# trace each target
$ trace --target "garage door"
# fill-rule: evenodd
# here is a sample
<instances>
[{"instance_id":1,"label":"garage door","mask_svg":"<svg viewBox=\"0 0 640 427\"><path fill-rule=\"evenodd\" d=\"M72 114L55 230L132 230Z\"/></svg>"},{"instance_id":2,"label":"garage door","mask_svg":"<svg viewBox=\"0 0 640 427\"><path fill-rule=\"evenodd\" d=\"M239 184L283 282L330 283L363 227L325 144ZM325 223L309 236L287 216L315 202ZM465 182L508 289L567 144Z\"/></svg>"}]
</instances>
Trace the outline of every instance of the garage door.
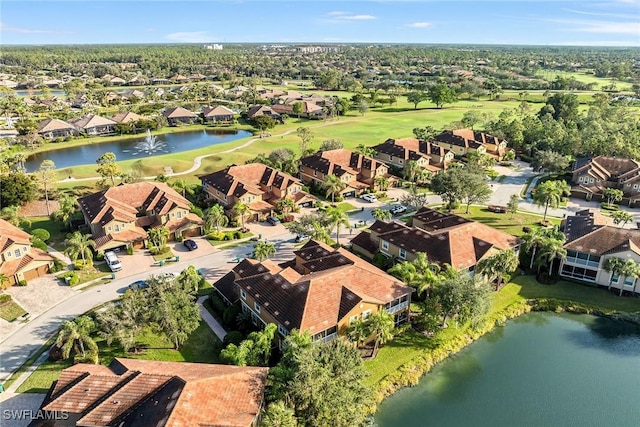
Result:
<instances>
[{"instance_id":1,"label":"garage door","mask_svg":"<svg viewBox=\"0 0 640 427\"><path fill-rule=\"evenodd\" d=\"M347 192L342 195L345 197L355 197L355 191L349 191L351 192Z\"/></svg>"},{"instance_id":2,"label":"garage door","mask_svg":"<svg viewBox=\"0 0 640 427\"><path fill-rule=\"evenodd\" d=\"M187 237L193 237L200 236L200 227L195 227L184 230L182 233L182 236L186 238Z\"/></svg>"}]
</instances>

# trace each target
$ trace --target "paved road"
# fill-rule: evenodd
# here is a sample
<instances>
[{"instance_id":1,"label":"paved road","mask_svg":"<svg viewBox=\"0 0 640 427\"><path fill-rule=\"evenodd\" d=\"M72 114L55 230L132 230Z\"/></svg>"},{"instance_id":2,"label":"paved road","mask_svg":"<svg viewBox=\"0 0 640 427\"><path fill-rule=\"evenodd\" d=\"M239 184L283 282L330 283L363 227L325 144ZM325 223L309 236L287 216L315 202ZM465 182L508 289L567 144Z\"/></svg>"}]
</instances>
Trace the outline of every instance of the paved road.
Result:
<instances>
[{"instance_id":1,"label":"paved road","mask_svg":"<svg viewBox=\"0 0 640 427\"><path fill-rule=\"evenodd\" d=\"M235 264L232 260L236 257L245 257L252 251L253 243L246 244L161 268L156 268L121 278L107 284L92 288L74 295L33 319L3 341L0 345L0 383L4 381L25 362L29 355L38 350L59 327L62 322L74 318L99 305L120 297L130 283L134 281L146 278L150 273L171 272L178 272L190 265L197 266L208 280L214 280L229 271ZM294 249L294 236L283 228L283 233L268 239L276 244L277 253L272 259L278 263L291 258L291 254Z\"/></svg>"}]
</instances>

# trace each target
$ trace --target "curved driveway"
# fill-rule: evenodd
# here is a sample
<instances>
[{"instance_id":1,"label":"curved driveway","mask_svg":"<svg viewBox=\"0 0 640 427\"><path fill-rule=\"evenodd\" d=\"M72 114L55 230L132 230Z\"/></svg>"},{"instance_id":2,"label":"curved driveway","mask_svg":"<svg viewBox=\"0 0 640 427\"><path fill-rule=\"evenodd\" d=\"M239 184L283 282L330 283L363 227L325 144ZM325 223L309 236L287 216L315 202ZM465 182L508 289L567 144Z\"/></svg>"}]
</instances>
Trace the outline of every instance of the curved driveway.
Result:
<instances>
[{"instance_id":1,"label":"curved driveway","mask_svg":"<svg viewBox=\"0 0 640 427\"><path fill-rule=\"evenodd\" d=\"M32 353L38 350L59 327L63 321L72 319L103 303L119 298L130 283L136 280L145 279L150 273L171 272L178 272L190 265L195 265L209 281L214 280L226 273L235 265L233 258L238 257L246 257L252 250L253 242L216 252L211 254L159 268L155 267L151 270L147 270L124 278L120 278L109 283L81 291L58 304L30 321L0 343L0 383L4 382L9 376L23 364ZM294 235L283 229L283 233L268 240L275 242L278 253L271 259L275 261L282 261L290 258L293 250L293 243Z\"/></svg>"}]
</instances>

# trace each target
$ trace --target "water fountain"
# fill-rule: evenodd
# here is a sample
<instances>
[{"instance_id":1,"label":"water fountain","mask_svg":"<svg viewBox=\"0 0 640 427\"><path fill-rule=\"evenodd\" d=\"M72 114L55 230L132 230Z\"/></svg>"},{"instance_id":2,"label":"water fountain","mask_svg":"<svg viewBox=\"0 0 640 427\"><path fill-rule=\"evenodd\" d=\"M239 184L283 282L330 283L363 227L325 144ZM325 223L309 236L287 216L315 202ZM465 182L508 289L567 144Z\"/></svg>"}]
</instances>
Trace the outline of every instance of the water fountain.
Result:
<instances>
[{"instance_id":1,"label":"water fountain","mask_svg":"<svg viewBox=\"0 0 640 427\"><path fill-rule=\"evenodd\" d=\"M145 153L148 155L159 152L163 151L166 146L166 143L158 140L156 136L151 135L151 131L147 128L145 140L142 141L136 144L135 149L139 152Z\"/></svg>"}]
</instances>

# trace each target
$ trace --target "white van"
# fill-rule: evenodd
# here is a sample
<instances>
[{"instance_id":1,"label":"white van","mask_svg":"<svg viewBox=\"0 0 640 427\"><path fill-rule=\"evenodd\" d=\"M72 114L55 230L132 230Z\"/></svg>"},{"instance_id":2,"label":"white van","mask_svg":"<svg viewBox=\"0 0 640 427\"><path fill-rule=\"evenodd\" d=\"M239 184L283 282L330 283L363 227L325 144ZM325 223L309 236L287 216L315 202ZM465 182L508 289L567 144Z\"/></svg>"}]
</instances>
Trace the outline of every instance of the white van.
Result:
<instances>
[{"instance_id":1,"label":"white van","mask_svg":"<svg viewBox=\"0 0 640 427\"><path fill-rule=\"evenodd\" d=\"M104 258L106 263L109 267L111 271L115 272L121 270L122 266L120 261L115 253L111 251L109 251L104 253Z\"/></svg>"}]
</instances>

